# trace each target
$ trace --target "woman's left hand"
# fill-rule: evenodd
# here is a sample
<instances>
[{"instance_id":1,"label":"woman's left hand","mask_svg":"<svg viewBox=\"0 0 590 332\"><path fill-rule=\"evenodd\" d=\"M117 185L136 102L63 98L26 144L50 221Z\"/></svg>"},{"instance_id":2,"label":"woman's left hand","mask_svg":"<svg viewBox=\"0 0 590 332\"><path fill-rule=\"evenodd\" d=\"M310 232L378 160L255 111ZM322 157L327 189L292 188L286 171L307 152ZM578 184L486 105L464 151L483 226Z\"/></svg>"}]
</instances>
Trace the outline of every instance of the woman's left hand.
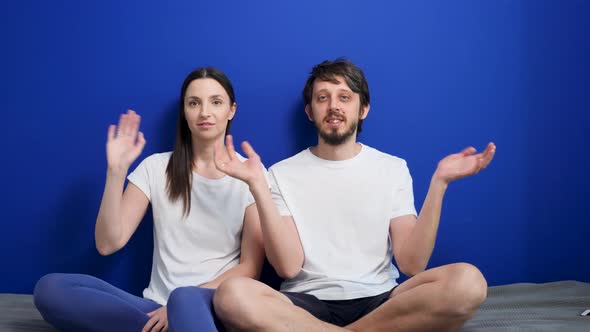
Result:
<instances>
[{"instance_id":1,"label":"woman's left hand","mask_svg":"<svg viewBox=\"0 0 590 332\"><path fill-rule=\"evenodd\" d=\"M142 332L168 332L168 326L167 313L166 306L162 306L156 310L148 313L147 315L151 317L146 324L142 330Z\"/></svg>"},{"instance_id":2,"label":"woman's left hand","mask_svg":"<svg viewBox=\"0 0 590 332\"><path fill-rule=\"evenodd\" d=\"M225 146L215 146L215 152L214 161L217 169L233 177L243 181L250 186L260 183L265 183L266 181L259 156L248 142L243 142L241 146L248 159L244 161L240 161L237 156L233 142L233 137L227 134Z\"/></svg>"}]
</instances>

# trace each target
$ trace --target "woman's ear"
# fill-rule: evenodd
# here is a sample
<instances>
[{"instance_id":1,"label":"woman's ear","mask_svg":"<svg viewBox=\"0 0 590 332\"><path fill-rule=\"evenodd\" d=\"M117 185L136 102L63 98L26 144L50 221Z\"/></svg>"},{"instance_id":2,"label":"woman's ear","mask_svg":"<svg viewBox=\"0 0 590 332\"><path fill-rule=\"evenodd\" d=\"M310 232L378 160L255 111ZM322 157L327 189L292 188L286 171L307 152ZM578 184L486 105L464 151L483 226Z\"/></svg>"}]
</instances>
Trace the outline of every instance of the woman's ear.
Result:
<instances>
[{"instance_id":1,"label":"woman's ear","mask_svg":"<svg viewBox=\"0 0 590 332\"><path fill-rule=\"evenodd\" d=\"M230 109L228 116L228 120L232 120L234 118L237 108L237 104L238 103L234 102Z\"/></svg>"}]
</instances>

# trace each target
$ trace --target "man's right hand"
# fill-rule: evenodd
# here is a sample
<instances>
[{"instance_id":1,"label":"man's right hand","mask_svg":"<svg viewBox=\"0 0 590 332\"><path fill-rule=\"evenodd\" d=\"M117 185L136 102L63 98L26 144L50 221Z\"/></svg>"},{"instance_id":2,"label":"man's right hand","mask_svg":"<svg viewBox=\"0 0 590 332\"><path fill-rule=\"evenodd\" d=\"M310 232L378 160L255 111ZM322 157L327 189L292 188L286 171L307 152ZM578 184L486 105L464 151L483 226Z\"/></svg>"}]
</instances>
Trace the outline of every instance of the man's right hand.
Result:
<instances>
[{"instance_id":1,"label":"man's right hand","mask_svg":"<svg viewBox=\"0 0 590 332\"><path fill-rule=\"evenodd\" d=\"M131 164L139 157L144 147L146 142L142 132L138 132L141 118L137 113L132 110L128 110L127 114L121 114L118 126L114 125L110 125L108 129L107 146L106 144L108 168L111 170L126 173Z\"/></svg>"}]
</instances>

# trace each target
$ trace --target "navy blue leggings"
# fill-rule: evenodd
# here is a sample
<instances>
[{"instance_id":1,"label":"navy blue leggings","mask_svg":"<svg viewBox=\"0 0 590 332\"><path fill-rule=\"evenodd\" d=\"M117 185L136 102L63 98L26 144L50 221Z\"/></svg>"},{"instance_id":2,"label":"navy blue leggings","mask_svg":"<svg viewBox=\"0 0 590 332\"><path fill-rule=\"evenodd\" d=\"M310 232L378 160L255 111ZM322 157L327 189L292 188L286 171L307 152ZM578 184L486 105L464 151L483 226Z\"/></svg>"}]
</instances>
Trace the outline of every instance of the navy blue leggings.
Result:
<instances>
[{"instance_id":1,"label":"navy blue leggings","mask_svg":"<svg viewBox=\"0 0 590 332\"><path fill-rule=\"evenodd\" d=\"M104 281L88 275L76 274L59 274L55 273L46 275L39 280L34 291L34 301L37 308L45 320L61 331L141 331L149 319L148 313L161 307L161 305L153 301L130 294L115 287ZM212 298L215 290L196 287L181 287L172 292L167 303L167 313L170 331L218 331L216 324L220 327L219 331L223 330L221 325L214 316L212 308Z\"/></svg>"}]
</instances>

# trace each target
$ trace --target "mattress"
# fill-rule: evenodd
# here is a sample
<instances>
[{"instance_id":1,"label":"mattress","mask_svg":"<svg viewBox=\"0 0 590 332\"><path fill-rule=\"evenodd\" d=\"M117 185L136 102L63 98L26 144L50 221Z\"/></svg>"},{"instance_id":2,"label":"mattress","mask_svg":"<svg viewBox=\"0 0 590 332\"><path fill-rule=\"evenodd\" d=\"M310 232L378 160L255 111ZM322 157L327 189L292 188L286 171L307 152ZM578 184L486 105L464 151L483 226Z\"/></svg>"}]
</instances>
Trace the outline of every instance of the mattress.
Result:
<instances>
[{"instance_id":1,"label":"mattress","mask_svg":"<svg viewBox=\"0 0 590 332\"><path fill-rule=\"evenodd\" d=\"M49 324L45 322L33 304L33 299L32 295L12 294L0 294L0 331L3 332L22 332L26 331L31 332L44 331L58 331L52 328Z\"/></svg>"},{"instance_id":2,"label":"mattress","mask_svg":"<svg viewBox=\"0 0 590 332\"><path fill-rule=\"evenodd\" d=\"M590 307L590 284L576 281L561 281L542 284L522 283L490 287L488 293L488 297L474 317L466 322L460 332L545 331L590 331L590 316L579 315ZM34 306L31 295L11 294L0 294L0 332L6 332L27 331L31 332L44 331L56 331L43 321L39 313Z\"/></svg>"},{"instance_id":3,"label":"mattress","mask_svg":"<svg viewBox=\"0 0 590 332\"><path fill-rule=\"evenodd\" d=\"M590 331L590 316L580 316L584 311L590 308L590 283L586 283L574 281L562 281L542 284L520 283L501 286L490 287L488 291L488 297L475 316L466 322L460 332L482 332L523 331L557 331L561 332L578 331Z\"/></svg>"}]
</instances>

